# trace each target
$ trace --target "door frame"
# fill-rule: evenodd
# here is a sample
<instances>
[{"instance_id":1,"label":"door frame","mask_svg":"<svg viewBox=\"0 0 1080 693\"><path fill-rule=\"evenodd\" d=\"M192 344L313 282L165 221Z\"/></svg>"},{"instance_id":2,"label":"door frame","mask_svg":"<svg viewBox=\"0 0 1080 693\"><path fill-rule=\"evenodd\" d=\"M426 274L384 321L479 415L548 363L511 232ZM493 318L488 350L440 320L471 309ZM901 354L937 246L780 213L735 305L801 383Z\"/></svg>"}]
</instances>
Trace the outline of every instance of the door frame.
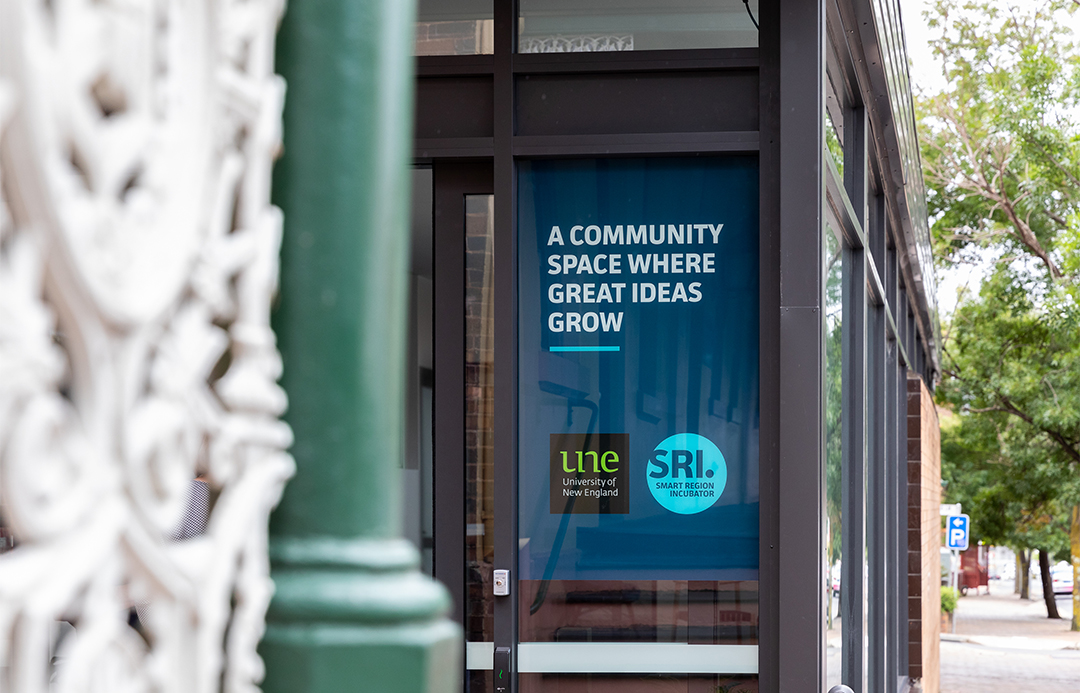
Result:
<instances>
[{"instance_id":1,"label":"door frame","mask_svg":"<svg viewBox=\"0 0 1080 693\"><path fill-rule=\"evenodd\" d=\"M444 583L452 595L452 618L463 627L466 583L465 544L466 531L465 402L465 195L494 193L492 162L469 162L435 161L433 165L433 353L434 375L433 410L433 568L435 578Z\"/></svg>"}]
</instances>

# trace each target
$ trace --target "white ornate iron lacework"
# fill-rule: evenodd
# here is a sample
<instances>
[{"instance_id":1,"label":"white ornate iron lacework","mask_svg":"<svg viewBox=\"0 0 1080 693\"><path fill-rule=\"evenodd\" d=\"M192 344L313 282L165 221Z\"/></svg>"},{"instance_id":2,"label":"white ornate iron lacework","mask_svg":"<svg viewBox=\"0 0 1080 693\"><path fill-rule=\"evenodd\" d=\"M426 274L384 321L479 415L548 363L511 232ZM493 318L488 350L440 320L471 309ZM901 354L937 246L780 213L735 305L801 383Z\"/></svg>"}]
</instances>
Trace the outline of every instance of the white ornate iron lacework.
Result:
<instances>
[{"instance_id":1,"label":"white ornate iron lacework","mask_svg":"<svg viewBox=\"0 0 1080 693\"><path fill-rule=\"evenodd\" d=\"M555 53L629 51L634 50L634 35L612 35L561 35L522 37L519 49L519 53Z\"/></svg>"},{"instance_id":2,"label":"white ornate iron lacework","mask_svg":"<svg viewBox=\"0 0 1080 693\"><path fill-rule=\"evenodd\" d=\"M283 7L280 0L0 0L0 416L0 512L18 544L0 557L0 691L77 693L255 691L264 671L256 651L272 589L267 560L267 519L293 469L290 429L278 419L287 402L276 381L282 368L268 320L277 277L282 214L269 203L271 162L279 148L283 82L273 74L273 39ZM204 534L174 541L194 476L207 480L211 508ZM144 621L128 625L135 605Z\"/></svg>"}]
</instances>

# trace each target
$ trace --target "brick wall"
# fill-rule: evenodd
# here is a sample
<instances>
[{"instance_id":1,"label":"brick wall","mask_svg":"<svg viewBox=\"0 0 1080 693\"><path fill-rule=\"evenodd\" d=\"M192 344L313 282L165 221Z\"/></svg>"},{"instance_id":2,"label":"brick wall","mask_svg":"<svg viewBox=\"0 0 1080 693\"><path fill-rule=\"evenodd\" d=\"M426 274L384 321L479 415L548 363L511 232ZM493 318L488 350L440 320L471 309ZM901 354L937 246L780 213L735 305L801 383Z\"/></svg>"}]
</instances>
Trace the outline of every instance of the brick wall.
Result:
<instances>
[{"instance_id":1,"label":"brick wall","mask_svg":"<svg viewBox=\"0 0 1080 693\"><path fill-rule=\"evenodd\" d=\"M908 491L908 583L909 605L909 677L920 681L922 693L939 693L940 646L940 436L938 419L932 396L919 376L910 375L907 384Z\"/></svg>"}]
</instances>

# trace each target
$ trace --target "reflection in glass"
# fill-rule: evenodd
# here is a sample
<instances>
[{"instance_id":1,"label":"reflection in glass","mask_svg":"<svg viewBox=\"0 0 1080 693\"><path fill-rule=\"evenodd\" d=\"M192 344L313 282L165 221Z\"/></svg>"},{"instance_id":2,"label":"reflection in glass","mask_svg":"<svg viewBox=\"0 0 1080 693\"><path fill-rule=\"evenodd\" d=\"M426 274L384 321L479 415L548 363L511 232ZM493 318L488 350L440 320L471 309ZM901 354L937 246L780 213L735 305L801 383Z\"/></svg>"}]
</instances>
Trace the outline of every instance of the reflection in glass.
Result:
<instances>
[{"instance_id":1,"label":"reflection in glass","mask_svg":"<svg viewBox=\"0 0 1080 693\"><path fill-rule=\"evenodd\" d=\"M519 689L524 693L552 692L564 693L755 693L759 690L757 676L742 675L686 674L518 674Z\"/></svg>"},{"instance_id":2,"label":"reflection in glass","mask_svg":"<svg viewBox=\"0 0 1080 693\"><path fill-rule=\"evenodd\" d=\"M842 322L843 316L842 245L833 229L827 224L825 230L824 274L825 282L825 365L826 487L827 533L826 537L827 649L827 689L841 683L842 646L840 605L842 552L842 505L843 495L842 472Z\"/></svg>"},{"instance_id":3,"label":"reflection in glass","mask_svg":"<svg viewBox=\"0 0 1080 693\"><path fill-rule=\"evenodd\" d=\"M492 592L492 576L494 553L494 489L493 406L494 402L493 353L493 195L466 195L465 200L465 341L465 393L466 579L465 626L467 640L473 642L494 642L494 606ZM491 691L491 671L469 671L468 691Z\"/></svg>"},{"instance_id":4,"label":"reflection in glass","mask_svg":"<svg viewBox=\"0 0 1080 693\"><path fill-rule=\"evenodd\" d=\"M826 124L825 130L826 140L826 149L839 174L843 177L844 167L844 153L842 139L830 114L827 110L825 114Z\"/></svg>"},{"instance_id":5,"label":"reflection in glass","mask_svg":"<svg viewBox=\"0 0 1080 693\"><path fill-rule=\"evenodd\" d=\"M519 590L520 610L519 640L523 642L668 642L753 645L758 643L758 602L757 581L674 580L534 580L522 583Z\"/></svg>"},{"instance_id":6,"label":"reflection in glass","mask_svg":"<svg viewBox=\"0 0 1080 693\"><path fill-rule=\"evenodd\" d=\"M493 0L420 0L416 28L415 56L492 54L494 50L493 35Z\"/></svg>"},{"instance_id":7,"label":"reflection in glass","mask_svg":"<svg viewBox=\"0 0 1080 693\"><path fill-rule=\"evenodd\" d=\"M754 47L758 45L758 1L752 0L747 4L740 0L673 0L666 2L651 0L521 0L518 46L519 53L588 52Z\"/></svg>"},{"instance_id":8,"label":"reflection in glass","mask_svg":"<svg viewBox=\"0 0 1080 693\"><path fill-rule=\"evenodd\" d=\"M431 168L417 168L412 171L411 249L407 384L406 445L402 468L402 485L404 497L404 535L420 550L422 570L432 576L433 526L433 456L432 452L433 368L432 282L433 278L432 235L433 178Z\"/></svg>"}]
</instances>

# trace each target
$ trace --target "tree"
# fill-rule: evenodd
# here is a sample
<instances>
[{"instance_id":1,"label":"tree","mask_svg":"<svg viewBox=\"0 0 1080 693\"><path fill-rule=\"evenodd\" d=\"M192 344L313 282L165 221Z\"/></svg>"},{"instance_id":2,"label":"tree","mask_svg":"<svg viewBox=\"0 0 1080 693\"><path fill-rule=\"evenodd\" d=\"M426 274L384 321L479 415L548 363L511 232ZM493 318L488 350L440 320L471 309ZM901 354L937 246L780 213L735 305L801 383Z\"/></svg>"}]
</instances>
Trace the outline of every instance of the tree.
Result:
<instances>
[{"instance_id":1,"label":"tree","mask_svg":"<svg viewBox=\"0 0 1080 693\"><path fill-rule=\"evenodd\" d=\"M942 408L940 415L941 427L942 481L948 502L961 502L965 512L971 516L971 533L981 541L994 545L1014 547L1016 558L1016 588L1022 599L1029 599L1028 569L1030 555L1026 548L1030 543L1024 535L1024 525L1015 521L1016 517L1030 517L1036 514L1019 506L1028 505L1017 499L1009 483L1008 460L1001 451L995 423L987 417L956 416L947 408Z\"/></svg>"},{"instance_id":2,"label":"tree","mask_svg":"<svg viewBox=\"0 0 1080 693\"><path fill-rule=\"evenodd\" d=\"M936 217L936 250L941 261L954 261L974 249L995 248L1009 257L1028 256L1038 260L1048 278L1075 290L1080 242L1080 143L1074 115L1080 103L1080 56L1061 15L1077 7L1067 0L1019 6L1006 4L997 0L938 0L927 14L930 26L942 32L932 45L949 85L943 92L920 99L923 166L931 217Z\"/></svg>"},{"instance_id":3,"label":"tree","mask_svg":"<svg viewBox=\"0 0 1080 693\"><path fill-rule=\"evenodd\" d=\"M982 257L995 260L977 295L963 297L947 325L939 400L959 415L958 428L943 436L943 474L951 478L947 493L972 508L976 529L992 540L1039 548L1041 556L1064 551L1064 527L1080 495L1080 244L1080 88L1080 55L1063 18L1080 4L1065 0L1010 5L1002 0L937 0L925 15L939 36L931 43L948 85L942 92L919 98L923 164L937 260L946 265ZM1080 587L1074 594L1074 629L1080 629ZM1045 596L1049 617L1057 616L1053 595ZM1044 585L1049 580L1047 560L1040 559Z\"/></svg>"},{"instance_id":4,"label":"tree","mask_svg":"<svg viewBox=\"0 0 1080 693\"><path fill-rule=\"evenodd\" d=\"M1066 539L1069 505L1075 503L1077 491L1077 454L1080 444L1080 312L1074 304L1052 309L1033 299L1021 277L1007 267L999 267L983 284L979 296L962 302L952 317L943 367L945 372L938 399L959 414L957 423L943 429L943 472L950 500L963 502L973 518L975 532L985 541L1017 547L1019 553L1028 547L1039 548L1044 583L1049 579L1048 555L1068 555ZM1056 617L1056 605L1049 591L1044 591L1049 616Z\"/></svg>"}]
</instances>

